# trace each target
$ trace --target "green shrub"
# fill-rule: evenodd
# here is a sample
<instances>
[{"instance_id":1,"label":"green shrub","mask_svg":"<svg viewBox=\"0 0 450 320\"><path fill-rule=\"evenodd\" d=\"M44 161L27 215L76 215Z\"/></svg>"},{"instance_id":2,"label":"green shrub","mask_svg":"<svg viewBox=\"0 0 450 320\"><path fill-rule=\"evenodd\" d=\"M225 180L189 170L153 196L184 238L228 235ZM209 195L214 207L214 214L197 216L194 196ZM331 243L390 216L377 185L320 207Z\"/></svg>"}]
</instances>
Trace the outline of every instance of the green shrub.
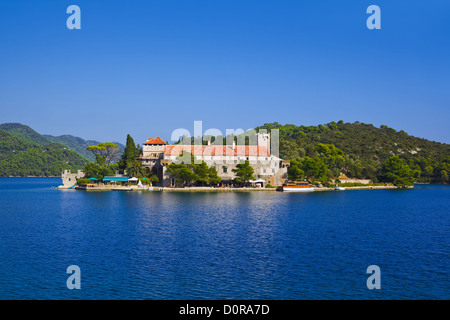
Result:
<instances>
[{"instance_id":1,"label":"green shrub","mask_svg":"<svg viewBox=\"0 0 450 320\"><path fill-rule=\"evenodd\" d=\"M357 182L353 182L349 183L340 183L339 186L342 187L360 187L377 186L384 186L387 184L385 183L373 183L365 184Z\"/></svg>"},{"instance_id":2,"label":"green shrub","mask_svg":"<svg viewBox=\"0 0 450 320\"><path fill-rule=\"evenodd\" d=\"M86 178L80 178L82 179L78 179L77 182L78 185L85 185L91 183L90 179Z\"/></svg>"},{"instance_id":3,"label":"green shrub","mask_svg":"<svg viewBox=\"0 0 450 320\"><path fill-rule=\"evenodd\" d=\"M267 188L272 188L274 187L270 184L268 184L264 187Z\"/></svg>"}]
</instances>

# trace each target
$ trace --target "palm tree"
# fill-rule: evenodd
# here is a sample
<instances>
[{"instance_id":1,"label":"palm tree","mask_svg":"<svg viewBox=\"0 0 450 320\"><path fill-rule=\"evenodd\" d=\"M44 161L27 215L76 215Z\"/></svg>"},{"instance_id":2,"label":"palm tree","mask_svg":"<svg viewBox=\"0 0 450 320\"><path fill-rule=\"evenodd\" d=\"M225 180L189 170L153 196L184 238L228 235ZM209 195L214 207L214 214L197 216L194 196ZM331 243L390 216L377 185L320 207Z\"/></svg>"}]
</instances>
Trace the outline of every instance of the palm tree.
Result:
<instances>
[{"instance_id":1,"label":"palm tree","mask_svg":"<svg viewBox=\"0 0 450 320\"><path fill-rule=\"evenodd\" d=\"M146 168L141 165L139 161L134 161L126 168L126 172L128 176L130 176L140 178L146 175Z\"/></svg>"}]
</instances>

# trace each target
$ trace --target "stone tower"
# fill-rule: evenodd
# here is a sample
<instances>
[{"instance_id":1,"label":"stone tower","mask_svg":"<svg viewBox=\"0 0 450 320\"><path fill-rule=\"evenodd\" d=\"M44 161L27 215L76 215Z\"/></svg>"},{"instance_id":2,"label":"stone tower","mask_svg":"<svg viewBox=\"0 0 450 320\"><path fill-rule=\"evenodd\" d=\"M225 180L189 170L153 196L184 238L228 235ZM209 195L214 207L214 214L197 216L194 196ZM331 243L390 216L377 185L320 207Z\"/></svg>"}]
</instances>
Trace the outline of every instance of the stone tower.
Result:
<instances>
[{"instance_id":1,"label":"stone tower","mask_svg":"<svg viewBox=\"0 0 450 320\"><path fill-rule=\"evenodd\" d=\"M270 155L271 148L270 150L270 134L268 133L257 133L257 145L262 147L266 147Z\"/></svg>"}]
</instances>

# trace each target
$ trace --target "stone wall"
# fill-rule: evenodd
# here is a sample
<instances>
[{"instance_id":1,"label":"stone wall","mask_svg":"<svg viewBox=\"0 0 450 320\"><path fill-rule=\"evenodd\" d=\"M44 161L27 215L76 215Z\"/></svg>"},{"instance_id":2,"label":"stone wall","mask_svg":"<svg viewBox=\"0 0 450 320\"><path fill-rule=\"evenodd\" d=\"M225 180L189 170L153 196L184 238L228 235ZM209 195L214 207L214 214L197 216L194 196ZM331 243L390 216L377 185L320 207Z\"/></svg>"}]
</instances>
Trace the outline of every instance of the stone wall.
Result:
<instances>
[{"instance_id":1,"label":"stone wall","mask_svg":"<svg viewBox=\"0 0 450 320\"><path fill-rule=\"evenodd\" d=\"M78 179L83 178L85 174L85 173L80 170L79 169L77 173L71 173L71 171L69 170L64 170L64 171L61 176L63 184L63 187L71 187L75 185Z\"/></svg>"}]
</instances>

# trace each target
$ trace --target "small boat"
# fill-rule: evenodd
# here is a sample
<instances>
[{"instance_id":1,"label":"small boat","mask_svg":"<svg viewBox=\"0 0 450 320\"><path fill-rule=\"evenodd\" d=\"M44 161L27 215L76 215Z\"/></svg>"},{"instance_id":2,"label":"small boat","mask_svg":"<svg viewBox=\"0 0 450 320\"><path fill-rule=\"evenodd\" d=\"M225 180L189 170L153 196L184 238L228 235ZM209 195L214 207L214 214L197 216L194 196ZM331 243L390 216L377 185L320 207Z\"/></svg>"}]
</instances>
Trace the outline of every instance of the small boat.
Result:
<instances>
[{"instance_id":1,"label":"small boat","mask_svg":"<svg viewBox=\"0 0 450 320\"><path fill-rule=\"evenodd\" d=\"M283 192L309 192L314 191L314 186L307 182L294 182L296 183L291 183L283 184L282 189Z\"/></svg>"},{"instance_id":2,"label":"small boat","mask_svg":"<svg viewBox=\"0 0 450 320\"><path fill-rule=\"evenodd\" d=\"M339 187L337 184L335 187L335 190L341 190L339 191L345 190L345 187Z\"/></svg>"}]
</instances>

